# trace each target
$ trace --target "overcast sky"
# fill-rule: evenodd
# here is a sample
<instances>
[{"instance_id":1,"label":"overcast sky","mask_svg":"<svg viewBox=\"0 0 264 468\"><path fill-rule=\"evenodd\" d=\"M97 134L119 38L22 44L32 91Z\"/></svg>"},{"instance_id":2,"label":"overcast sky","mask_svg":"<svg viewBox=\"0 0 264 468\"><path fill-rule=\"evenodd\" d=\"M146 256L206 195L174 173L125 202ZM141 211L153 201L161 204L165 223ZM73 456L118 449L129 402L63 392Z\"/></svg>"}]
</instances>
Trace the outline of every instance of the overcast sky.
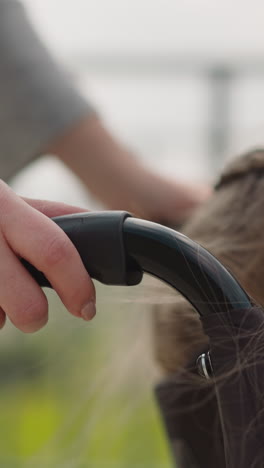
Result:
<instances>
[{"instance_id":1,"label":"overcast sky","mask_svg":"<svg viewBox=\"0 0 264 468\"><path fill-rule=\"evenodd\" d=\"M249 1L237 0L55 0L25 0L24 2L42 34L53 48L63 53L85 50L89 52L107 51L124 52L135 52L195 54L217 58L222 57L240 58L255 55L264 58L264 0L253 0Z\"/></svg>"}]
</instances>

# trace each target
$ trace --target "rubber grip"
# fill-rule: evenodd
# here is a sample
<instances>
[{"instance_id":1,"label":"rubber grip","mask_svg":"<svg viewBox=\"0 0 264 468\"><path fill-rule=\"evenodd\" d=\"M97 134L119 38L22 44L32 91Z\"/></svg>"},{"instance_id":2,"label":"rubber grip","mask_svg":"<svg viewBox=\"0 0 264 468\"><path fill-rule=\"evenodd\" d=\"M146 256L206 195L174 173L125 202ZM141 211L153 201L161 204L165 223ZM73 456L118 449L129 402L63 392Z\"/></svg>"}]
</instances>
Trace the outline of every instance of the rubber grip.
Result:
<instances>
[{"instance_id":1,"label":"rubber grip","mask_svg":"<svg viewBox=\"0 0 264 468\"><path fill-rule=\"evenodd\" d=\"M125 219L131 216L129 213L121 211L101 211L69 215L53 218L51 219L65 232L75 246L79 253L85 267L91 277L107 285L134 285L139 284L143 276L142 269L137 265L135 261L128 257L125 250L123 238L123 224ZM52 287L45 275L25 260L23 258L22 263L38 283L41 287Z\"/></svg>"}]
</instances>

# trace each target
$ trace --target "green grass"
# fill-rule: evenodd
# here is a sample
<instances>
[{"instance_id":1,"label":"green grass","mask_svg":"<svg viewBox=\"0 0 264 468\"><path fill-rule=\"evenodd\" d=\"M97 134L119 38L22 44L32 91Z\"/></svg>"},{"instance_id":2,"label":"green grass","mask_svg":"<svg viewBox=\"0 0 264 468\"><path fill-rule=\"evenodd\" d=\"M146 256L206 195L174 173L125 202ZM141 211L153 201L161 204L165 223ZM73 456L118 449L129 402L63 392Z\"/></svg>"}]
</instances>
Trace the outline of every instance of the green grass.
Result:
<instances>
[{"instance_id":1,"label":"green grass","mask_svg":"<svg viewBox=\"0 0 264 468\"><path fill-rule=\"evenodd\" d=\"M137 341L139 322L138 306L119 304L109 301L106 297L95 322L89 325L68 316L56 299L52 296L51 301L52 315L50 323L44 330L34 335L23 335L10 327L0 333L0 466L4 468L84 468L88 467L97 468L171 468L172 464L170 458L167 445L152 392L152 383L138 356Z\"/></svg>"}]
</instances>

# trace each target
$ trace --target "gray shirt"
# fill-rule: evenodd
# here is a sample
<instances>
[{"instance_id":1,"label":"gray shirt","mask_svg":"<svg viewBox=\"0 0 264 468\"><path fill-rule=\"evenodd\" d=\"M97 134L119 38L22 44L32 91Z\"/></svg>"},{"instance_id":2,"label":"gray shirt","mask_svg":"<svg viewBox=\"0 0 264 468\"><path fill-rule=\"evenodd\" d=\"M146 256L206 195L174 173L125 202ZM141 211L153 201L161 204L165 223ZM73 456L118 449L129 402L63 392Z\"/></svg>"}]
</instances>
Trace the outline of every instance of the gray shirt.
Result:
<instances>
[{"instance_id":1,"label":"gray shirt","mask_svg":"<svg viewBox=\"0 0 264 468\"><path fill-rule=\"evenodd\" d=\"M67 75L60 68L43 45L32 27L24 9L20 2L13 0L0 0L0 177L6 180L31 160L41 154L45 148L53 138L61 134L89 113L93 112L93 108L76 91Z\"/></svg>"}]
</instances>

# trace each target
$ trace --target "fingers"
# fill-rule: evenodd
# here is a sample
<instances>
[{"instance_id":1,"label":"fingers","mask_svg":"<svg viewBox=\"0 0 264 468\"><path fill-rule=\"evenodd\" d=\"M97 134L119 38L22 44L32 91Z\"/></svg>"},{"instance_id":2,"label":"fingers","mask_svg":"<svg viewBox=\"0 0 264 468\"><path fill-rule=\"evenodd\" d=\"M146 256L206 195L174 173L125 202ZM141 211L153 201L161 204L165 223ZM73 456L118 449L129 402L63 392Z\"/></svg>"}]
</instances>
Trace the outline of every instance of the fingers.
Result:
<instances>
[{"instance_id":1,"label":"fingers","mask_svg":"<svg viewBox=\"0 0 264 468\"><path fill-rule=\"evenodd\" d=\"M50 218L58 216L66 215L71 214L83 212L87 212L89 210L82 208L78 207L59 202L53 202L46 200L39 200L35 199L35 200L27 198L23 198L24 201L32 207L44 214L48 217Z\"/></svg>"},{"instance_id":2,"label":"fingers","mask_svg":"<svg viewBox=\"0 0 264 468\"><path fill-rule=\"evenodd\" d=\"M90 277L84 267L80 257L74 246L66 235L54 222L18 197L4 184L0 182L0 228L3 238L0 242L4 261L1 257L0 276L1 280L0 293L0 306L18 328L24 331L34 331L44 325L47 320L47 306L45 296L39 287L22 266L16 256L17 255L24 258L45 274L67 308L74 315L89 320L95 315L95 289ZM66 205L59 204L53 209L50 204L45 202L41 210L52 215L69 213L70 208ZM32 205L40 208L39 201L32 201Z\"/></svg>"},{"instance_id":3,"label":"fingers","mask_svg":"<svg viewBox=\"0 0 264 468\"><path fill-rule=\"evenodd\" d=\"M1 304L0 323L4 324L5 316L4 311L15 326L24 332L33 332L45 325L48 319L48 307L47 300L44 294L30 275L23 267L19 260L11 250L4 239L0 237L0 277L3 281L0 281L0 300Z\"/></svg>"}]
</instances>

